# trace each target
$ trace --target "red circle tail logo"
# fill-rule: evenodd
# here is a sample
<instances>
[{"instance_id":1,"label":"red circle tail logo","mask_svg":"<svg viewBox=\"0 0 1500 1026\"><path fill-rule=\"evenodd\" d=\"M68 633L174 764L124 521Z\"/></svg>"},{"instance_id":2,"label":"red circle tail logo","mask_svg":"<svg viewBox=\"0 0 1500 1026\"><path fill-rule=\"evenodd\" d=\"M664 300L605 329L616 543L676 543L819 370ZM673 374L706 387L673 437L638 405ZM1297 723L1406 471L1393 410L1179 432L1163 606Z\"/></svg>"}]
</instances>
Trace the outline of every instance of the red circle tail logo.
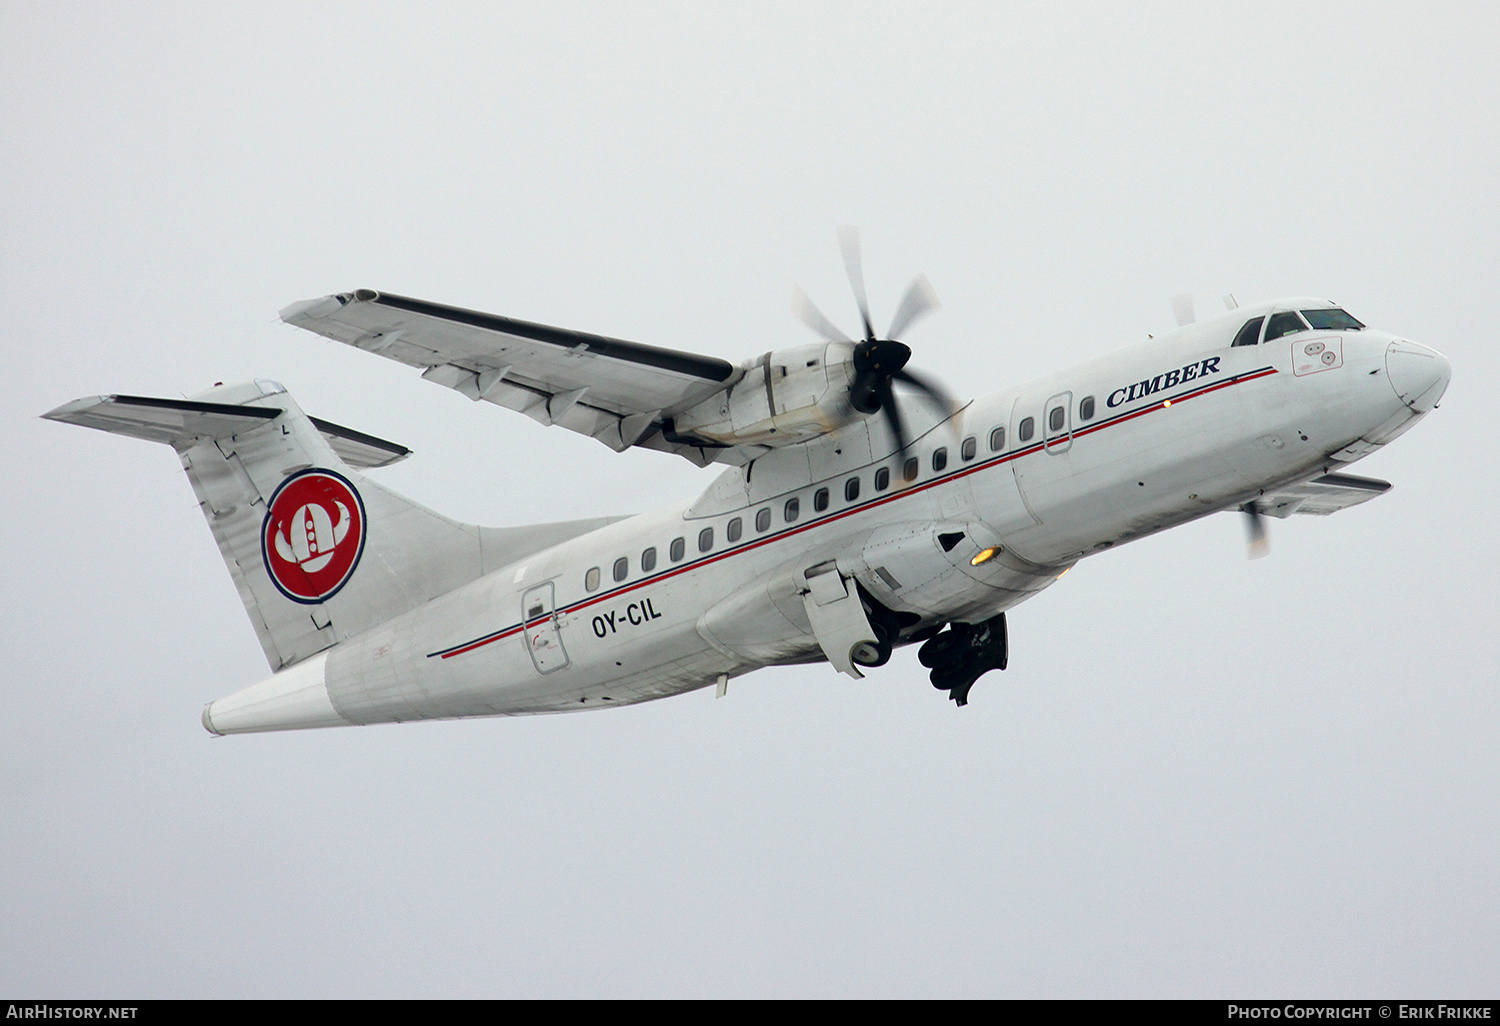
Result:
<instances>
[{"instance_id":1,"label":"red circle tail logo","mask_svg":"<svg viewBox=\"0 0 1500 1026\"><path fill-rule=\"evenodd\" d=\"M350 482L330 470L305 470L285 480L272 497L262 531L261 542L264 562L273 582L284 595L300 603L318 603L334 595L348 580L358 563L365 540L365 514L361 498Z\"/></svg>"}]
</instances>

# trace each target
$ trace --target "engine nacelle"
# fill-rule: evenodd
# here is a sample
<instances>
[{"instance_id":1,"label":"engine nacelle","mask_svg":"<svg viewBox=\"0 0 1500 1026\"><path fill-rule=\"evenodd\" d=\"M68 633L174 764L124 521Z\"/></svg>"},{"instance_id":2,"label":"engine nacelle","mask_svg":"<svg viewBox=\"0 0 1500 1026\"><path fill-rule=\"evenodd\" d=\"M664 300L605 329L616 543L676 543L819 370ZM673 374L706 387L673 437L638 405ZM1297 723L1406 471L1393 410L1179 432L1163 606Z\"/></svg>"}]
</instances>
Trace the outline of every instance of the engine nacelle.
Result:
<instances>
[{"instance_id":1,"label":"engine nacelle","mask_svg":"<svg viewBox=\"0 0 1500 1026\"><path fill-rule=\"evenodd\" d=\"M732 387L677 415L674 424L677 435L699 438L727 446L753 444L775 447L802 442L838 428L849 416L848 390L854 374L852 365L853 343L826 342L773 351L745 366L743 377Z\"/></svg>"}]
</instances>

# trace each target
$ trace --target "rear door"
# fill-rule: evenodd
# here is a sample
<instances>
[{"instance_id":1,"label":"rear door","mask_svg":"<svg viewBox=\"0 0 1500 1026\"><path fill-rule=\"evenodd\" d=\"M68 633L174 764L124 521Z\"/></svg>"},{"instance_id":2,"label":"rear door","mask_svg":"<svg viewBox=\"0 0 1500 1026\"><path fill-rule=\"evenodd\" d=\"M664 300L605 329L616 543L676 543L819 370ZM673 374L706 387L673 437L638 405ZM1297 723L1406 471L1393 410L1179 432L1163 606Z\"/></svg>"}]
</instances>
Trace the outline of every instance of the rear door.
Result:
<instances>
[{"instance_id":1,"label":"rear door","mask_svg":"<svg viewBox=\"0 0 1500 1026\"><path fill-rule=\"evenodd\" d=\"M553 583L549 581L527 591L523 594L523 609L524 639L532 660L538 672L544 674L566 666L569 660L563 645L555 607Z\"/></svg>"}]
</instances>

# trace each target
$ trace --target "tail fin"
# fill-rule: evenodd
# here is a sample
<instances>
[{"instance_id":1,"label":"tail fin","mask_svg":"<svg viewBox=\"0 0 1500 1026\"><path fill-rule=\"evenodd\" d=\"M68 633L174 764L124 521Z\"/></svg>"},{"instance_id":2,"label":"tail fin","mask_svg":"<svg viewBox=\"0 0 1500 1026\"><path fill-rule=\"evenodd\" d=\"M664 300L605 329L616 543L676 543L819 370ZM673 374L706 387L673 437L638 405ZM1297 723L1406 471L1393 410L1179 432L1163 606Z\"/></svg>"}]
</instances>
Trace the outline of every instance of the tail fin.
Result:
<instances>
[{"instance_id":1,"label":"tail fin","mask_svg":"<svg viewBox=\"0 0 1500 1026\"><path fill-rule=\"evenodd\" d=\"M480 528L447 519L365 478L355 469L386 465L409 455L407 448L307 416L278 383L262 381L215 388L185 401L107 395L80 399L45 414L46 418L170 444L177 452L273 671L282 669L526 555L611 522L614 518L506 529Z\"/></svg>"}]
</instances>

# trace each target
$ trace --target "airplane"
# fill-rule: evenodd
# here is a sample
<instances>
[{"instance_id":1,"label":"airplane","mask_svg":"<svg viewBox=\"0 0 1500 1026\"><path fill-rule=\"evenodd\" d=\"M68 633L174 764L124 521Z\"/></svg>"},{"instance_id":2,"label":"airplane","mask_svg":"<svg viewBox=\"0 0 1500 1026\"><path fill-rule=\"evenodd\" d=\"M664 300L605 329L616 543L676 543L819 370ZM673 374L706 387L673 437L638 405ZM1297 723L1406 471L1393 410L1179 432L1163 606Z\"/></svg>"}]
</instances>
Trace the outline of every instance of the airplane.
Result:
<instances>
[{"instance_id":1,"label":"airplane","mask_svg":"<svg viewBox=\"0 0 1500 1026\"><path fill-rule=\"evenodd\" d=\"M185 400L113 395L78 398L44 417L171 445L177 453L272 668L270 678L206 705L201 723L213 735L404 721L574 711L629 704L705 688L770 665L823 662L856 679L888 662L895 647L913 643L934 687L963 707L977 678L1008 665L1007 611L1058 580L1082 558L1222 510L1243 513L1254 555L1265 552L1265 517L1329 514L1383 494L1391 484L1345 472L1436 408L1450 380L1450 363L1434 349L1364 325L1329 299L1287 298L1242 307L1226 296L1226 314L1197 321L1185 296L1174 302L1179 327L1145 342L983 398L961 401L906 367L912 350L896 338L938 304L924 277L911 283L884 338L872 328L856 234L839 233L863 334L850 339L798 291L796 313L823 338L735 363L366 289L295 303L280 312L284 322L420 369L424 379L600 441L614 450L651 449L725 469L701 495L640 514L497 528L461 524L394 493L363 473L409 456L407 447L306 415L280 384L267 380L217 386Z\"/></svg>"}]
</instances>

